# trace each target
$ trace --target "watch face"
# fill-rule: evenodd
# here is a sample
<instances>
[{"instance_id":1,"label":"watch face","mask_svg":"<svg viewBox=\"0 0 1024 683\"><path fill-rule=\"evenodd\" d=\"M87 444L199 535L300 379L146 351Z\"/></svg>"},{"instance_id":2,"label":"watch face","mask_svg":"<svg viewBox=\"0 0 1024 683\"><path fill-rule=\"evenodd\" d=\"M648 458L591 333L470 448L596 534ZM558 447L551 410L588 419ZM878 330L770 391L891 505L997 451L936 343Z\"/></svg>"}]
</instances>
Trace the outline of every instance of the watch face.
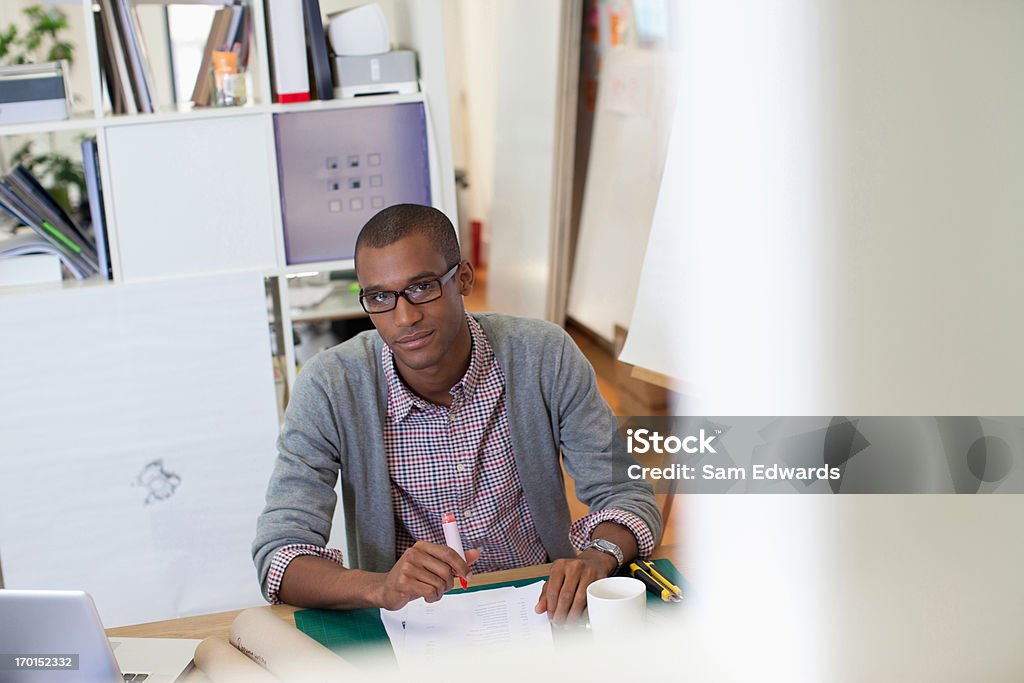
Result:
<instances>
[{"instance_id":1,"label":"watch face","mask_svg":"<svg viewBox=\"0 0 1024 683\"><path fill-rule=\"evenodd\" d=\"M621 566L623 559L622 553L616 544L613 543L604 539L599 539L592 541L591 546L612 555L616 559L617 563Z\"/></svg>"}]
</instances>

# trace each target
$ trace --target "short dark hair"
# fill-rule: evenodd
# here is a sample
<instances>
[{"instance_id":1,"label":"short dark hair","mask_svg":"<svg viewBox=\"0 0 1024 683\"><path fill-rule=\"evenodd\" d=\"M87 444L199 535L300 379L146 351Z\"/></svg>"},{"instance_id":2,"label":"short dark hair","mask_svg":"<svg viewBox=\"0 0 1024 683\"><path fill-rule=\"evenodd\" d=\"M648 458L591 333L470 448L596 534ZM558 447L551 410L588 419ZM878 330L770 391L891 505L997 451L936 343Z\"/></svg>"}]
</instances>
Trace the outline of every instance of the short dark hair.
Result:
<instances>
[{"instance_id":1,"label":"short dark hair","mask_svg":"<svg viewBox=\"0 0 1024 683\"><path fill-rule=\"evenodd\" d=\"M427 237L443 256L447 265L453 265L461 261L461 253L455 230L451 222L444 213L432 207L413 204L397 204L385 208L372 217L361 230L355 244L355 261L357 266L359 252L363 247L382 248L390 245L412 234L421 234Z\"/></svg>"}]
</instances>

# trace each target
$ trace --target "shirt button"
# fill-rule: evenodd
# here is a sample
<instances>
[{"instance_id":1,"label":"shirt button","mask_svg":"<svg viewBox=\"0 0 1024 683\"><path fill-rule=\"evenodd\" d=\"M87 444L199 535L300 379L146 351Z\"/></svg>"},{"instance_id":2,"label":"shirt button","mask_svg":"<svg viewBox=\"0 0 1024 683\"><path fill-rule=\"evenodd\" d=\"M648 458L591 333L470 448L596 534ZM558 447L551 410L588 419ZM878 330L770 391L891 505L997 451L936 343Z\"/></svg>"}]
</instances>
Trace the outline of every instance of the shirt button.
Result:
<instances>
[{"instance_id":1,"label":"shirt button","mask_svg":"<svg viewBox=\"0 0 1024 683\"><path fill-rule=\"evenodd\" d=\"M458 464L457 467L457 471L461 472L465 471L465 465L463 464Z\"/></svg>"},{"instance_id":2,"label":"shirt button","mask_svg":"<svg viewBox=\"0 0 1024 683\"><path fill-rule=\"evenodd\" d=\"M464 518L469 519L473 516L472 515L471 511L467 510L463 513Z\"/></svg>"}]
</instances>

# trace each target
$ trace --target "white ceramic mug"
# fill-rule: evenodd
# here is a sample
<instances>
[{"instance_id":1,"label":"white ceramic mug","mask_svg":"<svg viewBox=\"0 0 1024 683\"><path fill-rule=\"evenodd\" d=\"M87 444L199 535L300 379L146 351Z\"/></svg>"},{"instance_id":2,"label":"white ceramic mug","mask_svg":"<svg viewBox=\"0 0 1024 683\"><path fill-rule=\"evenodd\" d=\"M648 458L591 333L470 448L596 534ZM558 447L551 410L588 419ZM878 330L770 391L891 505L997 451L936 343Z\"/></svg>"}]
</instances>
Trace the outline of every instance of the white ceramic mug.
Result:
<instances>
[{"instance_id":1,"label":"white ceramic mug","mask_svg":"<svg viewBox=\"0 0 1024 683\"><path fill-rule=\"evenodd\" d=\"M641 628L644 622L646 606L646 586L639 580L628 577L608 577L594 582L588 586L587 591L589 617L592 631L596 640L604 642L632 634Z\"/></svg>"}]
</instances>

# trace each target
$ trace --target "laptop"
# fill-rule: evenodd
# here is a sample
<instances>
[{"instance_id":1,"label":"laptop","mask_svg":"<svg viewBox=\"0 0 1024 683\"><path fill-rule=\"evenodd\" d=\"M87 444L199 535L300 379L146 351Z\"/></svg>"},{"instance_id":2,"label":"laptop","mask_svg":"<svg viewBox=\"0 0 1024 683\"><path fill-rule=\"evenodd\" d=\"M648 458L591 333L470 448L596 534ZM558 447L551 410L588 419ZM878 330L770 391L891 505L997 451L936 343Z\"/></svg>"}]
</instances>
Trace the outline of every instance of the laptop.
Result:
<instances>
[{"instance_id":1,"label":"laptop","mask_svg":"<svg viewBox=\"0 0 1024 683\"><path fill-rule=\"evenodd\" d=\"M107 638L97 610L90 596L82 591L19 590L0 589L0 681L7 683L25 683L71 681L89 683L173 683L191 670L193 654L200 641L191 639Z\"/></svg>"}]
</instances>

